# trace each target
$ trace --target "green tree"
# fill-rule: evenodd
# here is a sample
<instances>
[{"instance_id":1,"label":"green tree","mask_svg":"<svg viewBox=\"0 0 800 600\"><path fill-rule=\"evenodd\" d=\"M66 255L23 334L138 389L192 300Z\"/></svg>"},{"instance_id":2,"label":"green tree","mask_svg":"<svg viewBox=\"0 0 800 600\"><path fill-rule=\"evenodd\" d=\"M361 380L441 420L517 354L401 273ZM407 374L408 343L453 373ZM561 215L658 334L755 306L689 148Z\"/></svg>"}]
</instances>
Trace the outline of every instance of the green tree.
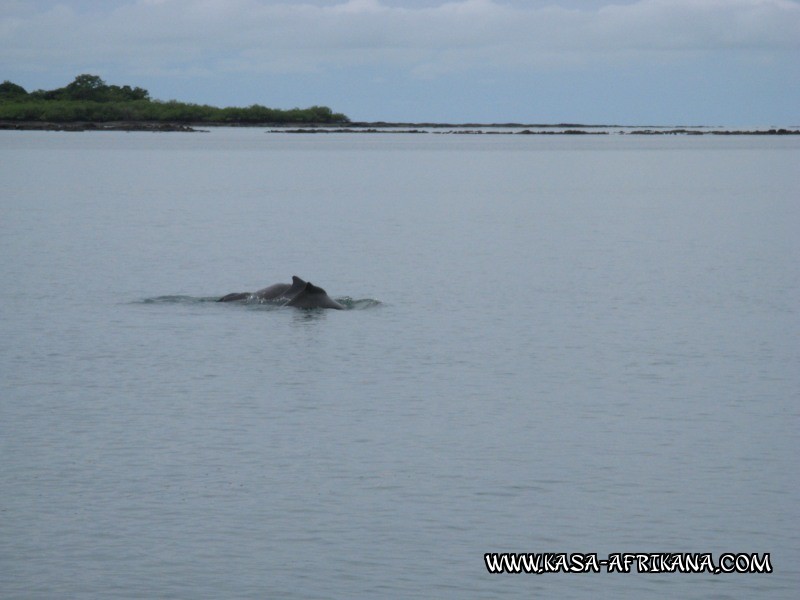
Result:
<instances>
[{"instance_id":1,"label":"green tree","mask_svg":"<svg viewBox=\"0 0 800 600\"><path fill-rule=\"evenodd\" d=\"M28 95L27 91L23 87L11 82L7 80L0 84L0 100L6 100L11 99L18 100Z\"/></svg>"},{"instance_id":2,"label":"green tree","mask_svg":"<svg viewBox=\"0 0 800 600\"><path fill-rule=\"evenodd\" d=\"M0 85L0 119L20 121L136 121L237 123L241 124L274 123L345 123L350 121L345 115L333 112L326 106L314 106L304 109L295 108L288 110L275 109L255 104L245 108L234 107L220 108L175 101L163 102L150 99L148 91L140 87L108 85L97 75L83 74L78 76L67 86L51 90L37 90L28 94L22 87L8 81Z\"/></svg>"},{"instance_id":3,"label":"green tree","mask_svg":"<svg viewBox=\"0 0 800 600\"><path fill-rule=\"evenodd\" d=\"M107 91L108 87L103 80L99 76L87 74L83 74L76 77L73 82L68 85L64 89L68 98L76 100L89 100L100 101Z\"/></svg>"}]
</instances>

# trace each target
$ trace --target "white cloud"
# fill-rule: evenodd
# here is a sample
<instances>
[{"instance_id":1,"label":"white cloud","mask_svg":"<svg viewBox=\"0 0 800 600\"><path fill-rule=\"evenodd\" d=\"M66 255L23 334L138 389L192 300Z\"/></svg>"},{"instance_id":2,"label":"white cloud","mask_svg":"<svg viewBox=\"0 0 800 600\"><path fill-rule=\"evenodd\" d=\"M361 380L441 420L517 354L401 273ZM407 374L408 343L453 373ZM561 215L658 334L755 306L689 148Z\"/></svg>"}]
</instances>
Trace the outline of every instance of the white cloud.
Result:
<instances>
[{"instance_id":1,"label":"white cloud","mask_svg":"<svg viewBox=\"0 0 800 600\"><path fill-rule=\"evenodd\" d=\"M102 11L84 3L61 4L32 10L28 3L10 2L0 13L0 67L7 70L60 68L73 69L80 65L113 64L131 71L212 73L216 71L305 72L364 66L387 67L430 78L442 73L480 69L556 68L563 66L634 61L670 62L706 53L739 52L767 56L796 55L800 46L800 4L790 0L648 0L581 10L556 6L521 6L486 0L461 0L412 8L365 0L313 4L248 0L143 0L107 5Z\"/></svg>"}]
</instances>

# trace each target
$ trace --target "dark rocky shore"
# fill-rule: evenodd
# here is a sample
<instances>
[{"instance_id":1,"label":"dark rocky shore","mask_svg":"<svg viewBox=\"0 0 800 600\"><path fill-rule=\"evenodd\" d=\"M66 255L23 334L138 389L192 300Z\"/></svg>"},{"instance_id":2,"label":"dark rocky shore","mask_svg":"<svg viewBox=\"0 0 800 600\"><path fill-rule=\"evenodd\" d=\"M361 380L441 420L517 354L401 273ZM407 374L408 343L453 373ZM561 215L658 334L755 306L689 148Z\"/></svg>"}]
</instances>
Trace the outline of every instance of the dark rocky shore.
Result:
<instances>
[{"instance_id":1,"label":"dark rocky shore","mask_svg":"<svg viewBox=\"0 0 800 600\"><path fill-rule=\"evenodd\" d=\"M456 135L743 135L754 136L777 135L800 135L800 129L778 129L732 130L698 127L661 128L657 127L627 127L616 125L546 124L472 124L357 122L344 125L322 124L312 124L300 126L285 126L274 123L253 124L213 122L193 123L136 121L93 122L89 121L67 122L20 121L0 121L0 130L26 130L75 132L96 131L198 132L207 131L196 127L268 127L268 133L305 134L423 134Z\"/></svg>"},{"instance_id":2,"label":"dark rocky shore","mask_svg":"<svg viewBox=\"0 0 800 600\"><path fill-rule=\"evenodd\" d=\"M329 126L315 126L300 128L275 128L268 130L271 133L306 134L344 133L349 134L416 134L481 135L749 135L754 136L777 135L800 135L800 130L780 129L748 130L691 129L687 128L664 129L648 128L624 128L617 126L581 126L562 129L560 125L530 125L526 126L504 125L473 125L463 126L455 125L449 126L445 125L413 124L411 129L394 126L335 127ZM517 131L511 131L507 129L525 127ZM619 129L615 131L600 130L605 129Z\"/></svg>"},{"instance_id":3,"label":"dark rocky shore","mask_svg":"<svg viewBox=\"0 0 800 600\"><path fill-rule=\"evenodd\" d=\"M755 135L759 136L764 135L800 135L800 130L791 130L782 128L780 129L750 130L704 130L682 129L656 130L651 129L633 130L626 133L629 135Z\"/></svg>"},{"instance_id":4,"label":"dark rocky shore","mask_svg":"<svg viewBox=\"0 0 800 600\"><path fill-rule=\"evenodd\" d=\"M127 131L172 132L194 132L201 131L186 124L165 122L71 122L58 123L60 122L0 121L0 130L64 131L69 132L100 131Z\"/></svg>"}]
</instances>

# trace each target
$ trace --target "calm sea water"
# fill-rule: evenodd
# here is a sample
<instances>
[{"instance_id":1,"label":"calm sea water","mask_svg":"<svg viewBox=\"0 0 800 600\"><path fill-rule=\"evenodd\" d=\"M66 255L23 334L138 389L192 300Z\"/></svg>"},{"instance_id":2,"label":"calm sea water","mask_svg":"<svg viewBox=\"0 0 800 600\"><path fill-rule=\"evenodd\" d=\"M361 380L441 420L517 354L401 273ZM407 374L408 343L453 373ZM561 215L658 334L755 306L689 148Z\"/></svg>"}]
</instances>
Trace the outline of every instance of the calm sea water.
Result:
<instances>
[{"instance_id":1,"label":"calm sea water","mask_svg":"<svg viewBox=\"0 0 800 600\"><path fill-rule=\"evenodd\" d=\"M800 142L797 138L282 135L255 129L221 129L199 134L0 132L0 594L4 598L795 598L800 580L798 453L800 378ZM773 574L603 574L490 575L483 564L484 552L648 552L770 553ZM216 304L213 297L289 280L296 273L351 305L348 311L310 311Z\"/></svg>"}]
</instances>

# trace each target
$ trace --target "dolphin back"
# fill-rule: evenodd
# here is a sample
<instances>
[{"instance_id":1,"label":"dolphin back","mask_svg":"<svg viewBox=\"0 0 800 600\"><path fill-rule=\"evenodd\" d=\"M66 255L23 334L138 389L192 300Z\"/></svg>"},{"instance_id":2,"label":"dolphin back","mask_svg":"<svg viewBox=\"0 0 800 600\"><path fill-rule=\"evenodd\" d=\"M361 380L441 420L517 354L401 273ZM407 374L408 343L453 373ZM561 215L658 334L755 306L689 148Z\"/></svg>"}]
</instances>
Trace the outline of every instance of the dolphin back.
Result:
<instances>
[{"instance_id":1,"label":"dolphin back","mask_svg":"<svg viewBox=\"0 0 800 600\"><path fill-rule=\"evenodd\" d=\"M257 291L253 294L260 300L277 300L283 297L290 288L290 284L281 283L277 283Z\"/></svg>"},{"instance_id":2,"label":"dolphin back","mask_svg":"<svg viewBox=\"0 0 800 600\"><path fill-rule=\"evenodd\" d=\"M251 298L263 301L267 301L300 308L319 308L344 309L345 307L328 296L325 290L306 281L297 276L292 276L292 284L280 283L274 284L253 293L245 292L227 294L218 300L218 302L246 301Z\"/></svg>"},{"instance_id":3,"label":"dolphin back","mask_svg":"<svg viewBox=\"0 0 800 600\"><path fill-rule=\"evenodd\" d=\"M224 296L218 299L217 302L228 302L245 300L250 297L250 292L243 292L241 293L231 293Z\"/></svg>"},{"instance_id":4,"label":"dolphin back","mask_svg":"<svg viewBox=\"0 0 800 600\"><path fill-rule=\"evenodd\" d=\"M344 306L329 297L324 289L314 285L310 282L307 282L302 290L290 300L287 304L294 307L301 308L326 308L342 310Z\"/></svg>"}]
</instances>

